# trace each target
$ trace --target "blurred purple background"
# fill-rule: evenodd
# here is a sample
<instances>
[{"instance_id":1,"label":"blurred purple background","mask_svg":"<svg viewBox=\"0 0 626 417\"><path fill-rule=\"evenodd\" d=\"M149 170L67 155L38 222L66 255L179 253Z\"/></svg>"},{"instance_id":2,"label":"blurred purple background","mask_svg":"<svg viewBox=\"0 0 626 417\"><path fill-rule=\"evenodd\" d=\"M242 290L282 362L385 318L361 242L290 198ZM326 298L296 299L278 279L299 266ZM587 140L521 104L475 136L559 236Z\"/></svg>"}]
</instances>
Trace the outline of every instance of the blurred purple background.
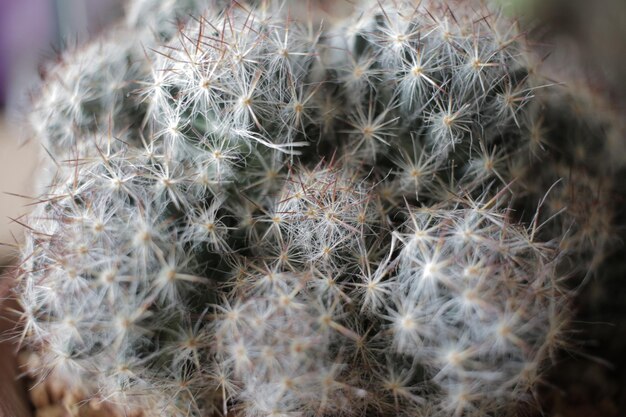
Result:
<instances>
[{"instance_id":1,"label":"blurred purple background","mask_svg":"<svg viewBox=\"0 0 626 417\"><path fill-rule=\"evenodd\" d=\"M37 67L44 60L54 57L55 51L61 50L64 44L72 44L83 41L116 19L121 13L120 0L0 0L0 106L9 105L9 109L25 100L25 92L37 81Z\"/></svg>"}]
</instances>

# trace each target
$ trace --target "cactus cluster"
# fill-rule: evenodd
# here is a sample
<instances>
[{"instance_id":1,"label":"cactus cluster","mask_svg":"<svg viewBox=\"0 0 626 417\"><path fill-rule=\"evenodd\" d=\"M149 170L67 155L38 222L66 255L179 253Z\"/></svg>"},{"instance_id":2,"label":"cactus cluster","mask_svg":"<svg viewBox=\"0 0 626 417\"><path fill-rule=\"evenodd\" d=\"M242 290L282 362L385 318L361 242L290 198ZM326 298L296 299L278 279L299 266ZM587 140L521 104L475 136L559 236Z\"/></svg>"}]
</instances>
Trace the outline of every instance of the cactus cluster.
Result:
<instances>
[{"instance_id":1,"label":"cactus cluster","mask_svg":"<svg viewBox=\"0 0 626 417\"><path fill-rule=\"evenodd\" d=\"M166 1L135 0L128 6L127 17L103 38L66 53L50 68L30 118L35 136L44 143L56 172L30 215L17 295L22 307L22 341L42 355L41 377L51 374L87 397L127 412L174 417L237 413L246 416L363 414L483 416L509 415L521 403L530 403L545 367L568 342L569 293L563 259L591 248L608 227L601 221L574 225L554 219L560 215L578 222L584 213L563 214L570 205L557 168L534 180L528 170L551 162L552 125L542 124L551 100L540 98L549 83L538 77L515 25L480 3L394 0L364 1L347 17L330 24L296 18L284 2ZM593 181L571 180L579 187L593 187Z\"/></svg>"}]
</instances>

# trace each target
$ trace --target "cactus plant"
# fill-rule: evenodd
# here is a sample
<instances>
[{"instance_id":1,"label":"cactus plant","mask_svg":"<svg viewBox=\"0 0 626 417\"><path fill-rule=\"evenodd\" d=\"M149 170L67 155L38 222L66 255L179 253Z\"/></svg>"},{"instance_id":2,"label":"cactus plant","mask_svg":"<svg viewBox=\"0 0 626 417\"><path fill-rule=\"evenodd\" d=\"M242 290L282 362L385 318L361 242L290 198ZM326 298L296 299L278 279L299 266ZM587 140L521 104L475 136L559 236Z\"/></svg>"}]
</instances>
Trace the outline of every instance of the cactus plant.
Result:
<instances>
[{"instance_id":1,"label":"cactus plant","mask_svg":"<svg viewBox=\"0 0 626 417\"><path fill-rule=\"evenodd\" d=\"M560 348L567 347L568 301L565 255L582 250L561 227L545 227L542 207L551 185L523 176L531 162L548 160L549 130L542 130L542 114L550 102L539 97L548 84L537 75L524 49L523 38L505 18L479 4L386 0L359 4L351 16L328 27L294 18L286 5L275 0L250 4L210 1L155 2L138 0L130 4L127 18L104 39L69 52L49 72L31 118L36 136L45 143L57 172L38 200L38 207L29 218L18 293L22 308L22 342L42 355L41 378L51 374L91 399L144 415L195 416L236 412L251 417L272 415L399 414L474 416L507 415L519 403L531 402L542 372ZM579 239L603 233L604 225L591 222ZM531 215L513 209L526 206Z\"/></svg>"}]
</instances>

